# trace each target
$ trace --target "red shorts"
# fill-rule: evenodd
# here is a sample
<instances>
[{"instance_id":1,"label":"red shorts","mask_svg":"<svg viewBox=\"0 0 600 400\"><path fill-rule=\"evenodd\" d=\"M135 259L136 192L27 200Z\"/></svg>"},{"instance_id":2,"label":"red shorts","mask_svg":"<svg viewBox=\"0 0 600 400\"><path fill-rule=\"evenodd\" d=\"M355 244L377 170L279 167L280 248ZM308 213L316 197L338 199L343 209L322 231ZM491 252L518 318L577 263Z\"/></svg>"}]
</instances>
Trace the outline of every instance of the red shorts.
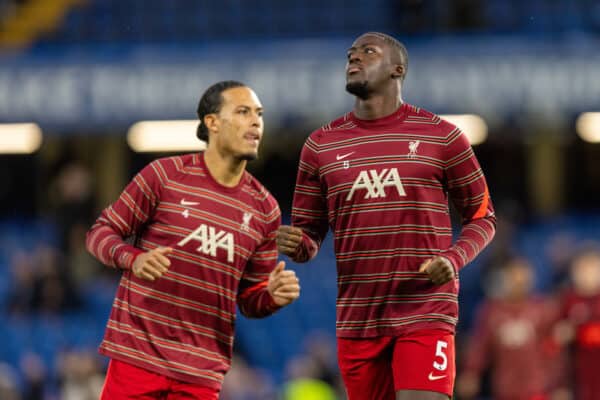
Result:
<instances>
[{"instance_id":1,"label":"red shorts","mask_svg":"<svg viewBox=\"0 0 600 400\"><path fill-rule=\"evenodd\" d=\"M363 339L338 338L338 358L340 370L348 393L348 400L394 400L396 390L416 390L437 392L452 396L455 377L455 358L454 335L445 330L425 330L398 337L382 337Z\"/></svg>"},{"instance_id":2,"label":"red shorts","mask_svg":"<svg viewBox=\"0 0 600 400\"><path fill-rule=\"evenodd\" d=\"M111 359L100 398L102 400L123 400L128 399L153 400L157 399L164 400L188 399L207 400L217 400L219 396L219 392L215 389L208 388L180 381L154 373L149 371L118 360Z\"/></svg>"}]
</instances>

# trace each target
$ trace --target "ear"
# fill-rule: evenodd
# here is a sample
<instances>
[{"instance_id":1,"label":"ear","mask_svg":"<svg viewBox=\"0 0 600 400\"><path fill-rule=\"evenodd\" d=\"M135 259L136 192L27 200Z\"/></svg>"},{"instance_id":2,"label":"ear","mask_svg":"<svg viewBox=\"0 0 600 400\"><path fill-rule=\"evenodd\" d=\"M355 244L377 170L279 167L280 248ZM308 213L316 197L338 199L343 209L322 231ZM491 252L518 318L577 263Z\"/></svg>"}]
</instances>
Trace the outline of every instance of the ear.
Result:
<instances>
[{"instance_id":1,"label":"ear","mask_svg":"<svg viewBox=\"0 0 600 400\"><path fill-rule=\"evenodd\" d=\"M209 134L212 133L218 132L220 127L220 120L218 117L218 115L213 113L214 114L208 114L204 116L204 118L203 122L207 128L209 132Z\"/></svg>"},{"instance_id":2,"label":"ear","mask_svg":"<svg viewBox=\"0 0 600 400\"><path fill-rule=\"evenodd\" d=\"M401 64L396 64L392 72L392 78L397 79L403 79L406 73L406 68Z\"/></svg>"}]
</instances>

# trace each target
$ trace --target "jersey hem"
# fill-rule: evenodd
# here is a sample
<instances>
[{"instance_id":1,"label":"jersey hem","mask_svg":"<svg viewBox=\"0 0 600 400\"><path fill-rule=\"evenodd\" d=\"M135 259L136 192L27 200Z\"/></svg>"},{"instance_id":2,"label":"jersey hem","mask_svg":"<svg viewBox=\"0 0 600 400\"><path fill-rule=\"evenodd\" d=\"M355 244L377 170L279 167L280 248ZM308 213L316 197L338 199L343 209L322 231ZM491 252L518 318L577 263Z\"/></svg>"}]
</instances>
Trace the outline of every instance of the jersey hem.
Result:
<instances>
[{"instance_id":1,"label":"jersey hem","mask_svg":"<svg viewBox=\"0 0 600 400\"><path fill-rule=\"evenodd\" d=\"M158 368L150 362L146 362L130 358L122 354L110 351L100 346L98 350L100 354L113 359L130 364L157 374L183 382L201 386L220 391L222 386L222 380L219 382L203 378L175 372L162 368Z\"/></svg>"},{"instance_id":2,"label":"jersey hem","mask_svg":"<svg viewBox=\"0 0 600 400\"><path fill-rule=\"evenodd\" d=\"M392 337L409 335L419 331L441 330L446 331L452 334L456 334L456 326L454 325L442 322L429 322L427 323L412 324L408 326L391 327L387 328L373 329L351 332L337 330L335 335L339 338L371 338L387 336L392 336Z\"/></svg>"}]
</instances>

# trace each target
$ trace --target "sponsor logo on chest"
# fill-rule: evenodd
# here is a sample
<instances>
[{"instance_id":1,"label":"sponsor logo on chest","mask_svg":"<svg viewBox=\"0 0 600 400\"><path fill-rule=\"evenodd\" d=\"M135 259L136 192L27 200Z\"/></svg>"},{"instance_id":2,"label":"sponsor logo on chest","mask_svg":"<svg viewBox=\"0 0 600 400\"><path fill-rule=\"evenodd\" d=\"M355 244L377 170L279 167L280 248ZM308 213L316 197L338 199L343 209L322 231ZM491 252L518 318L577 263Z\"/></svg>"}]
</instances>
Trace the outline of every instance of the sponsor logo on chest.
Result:
<instances>
[{"instance_id":1,"label":"sponsor logo on chest","mask_svg":"<svg viewBox=\"0 0 600 400\"><path fill-rule=\"evenodd\" d=\"M227 232L223 230L217 230L215 227L202 224L195 230L186 237L176 244L179 246L185 246L188 242L193 241L200 243L196 250L197 251L211 257L216 257L219 249L227 252L227 262L233 262L235 245L234 236L231 232Z\"/></svg>"},{"instance_id":2,"label":"sponsor logo on chest","mask_svg":"<svg viewBox=\"0 0 600 400\"><path fill-rule=\"evenodd\" d=\"M346 201L350 201L358 190L362 194L364 190L364 199L377 198L386 198L386 187L394 187L396 190L399 196L407 196L399 176L397 168L386 168L381 170L373 169L360 171L359 174L353 183L352 187L346 198Z\"/></svg>"}]
</instances>

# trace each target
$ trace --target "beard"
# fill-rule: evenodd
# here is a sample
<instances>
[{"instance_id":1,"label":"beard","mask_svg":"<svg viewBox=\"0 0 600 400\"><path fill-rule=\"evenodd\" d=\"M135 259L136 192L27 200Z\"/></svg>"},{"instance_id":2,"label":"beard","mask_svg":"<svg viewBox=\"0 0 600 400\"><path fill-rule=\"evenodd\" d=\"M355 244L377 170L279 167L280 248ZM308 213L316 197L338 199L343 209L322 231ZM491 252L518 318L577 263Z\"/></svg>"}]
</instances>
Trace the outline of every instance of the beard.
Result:
<instances>
[{"instance_id":1,"label":"beard","mask_svg":"<svg viewBox=\"0 0 600 400\"><path fill-rule=\"evenodd\" d=\"M345 88L347 92L365 101L369 96L370 92L367 81L361 81L359 82L348 82Z\"/></svg>"},{"instance_id":2,"label":"beard","mask_svg":"<svg viewBox=\"0 0 600 400\"><path fill-rule=\"evenodd\" d=\"M258 154L256 153L246 153L239 156L238 159L242 161L252 161L257 159L258 158Z\"/></svg>"}]
</instances>

